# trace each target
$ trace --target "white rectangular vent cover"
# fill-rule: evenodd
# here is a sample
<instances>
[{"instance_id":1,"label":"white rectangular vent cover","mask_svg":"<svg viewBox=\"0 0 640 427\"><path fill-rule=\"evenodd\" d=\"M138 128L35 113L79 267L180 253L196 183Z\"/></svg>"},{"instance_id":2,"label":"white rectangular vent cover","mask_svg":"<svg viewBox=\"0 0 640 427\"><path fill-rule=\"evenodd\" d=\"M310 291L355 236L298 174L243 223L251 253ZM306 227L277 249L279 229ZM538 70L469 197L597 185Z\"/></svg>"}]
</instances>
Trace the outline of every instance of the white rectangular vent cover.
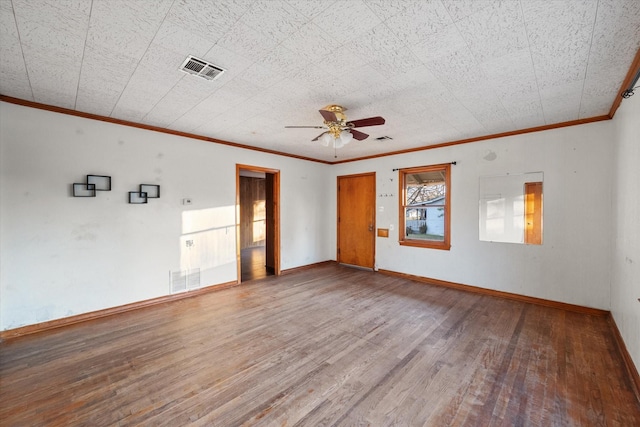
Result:
<instances>
[{"instance_id":1,"label":"white rectangular vent cover","mask_svg":"<svg viewBox=\"0 0 640 427\"><path fill-rule=\"evenodd\" d=\"M185 292L187 289L187 276L186 271L179 271L175 272L170 272L171 278L171 293L173 294L181 292Z\"/></svg>"},{"instance_id":2,"label":"white rectangular vent cover","mask_svg":"<svg viewBox=\"0 0 640 427\"><path fill-rule=\"evenodd\" d=\"M195 268L190 270L185 270L170 272L171 285L171 294L189 291L201 288L200 277L200 268Z\"/></svg>"},{"instance_id":3,"label":"white rectangular vent cover","mask_svg":"<svg viewBox=\"0 0 640 427\"><path fill-rule=\"evenodd\" d=\"M199 268L195 268L190 270L189 271L186 279L187 289L190 290L196 289L200 288L200 270Z\"/></svg>"},{"instance_id":4,"label":"white rectangular vent cover","mask_svg":"<svg viewBox=\"0 0 640 427\"><path fill-rule=\"evenodd\" d=\"M180 68L181 71L194 75L201 77L208 80L213 80L219 77L225 70L212 64L205 61L192 56L188 56Z\"/></svg>"}]
</instances>

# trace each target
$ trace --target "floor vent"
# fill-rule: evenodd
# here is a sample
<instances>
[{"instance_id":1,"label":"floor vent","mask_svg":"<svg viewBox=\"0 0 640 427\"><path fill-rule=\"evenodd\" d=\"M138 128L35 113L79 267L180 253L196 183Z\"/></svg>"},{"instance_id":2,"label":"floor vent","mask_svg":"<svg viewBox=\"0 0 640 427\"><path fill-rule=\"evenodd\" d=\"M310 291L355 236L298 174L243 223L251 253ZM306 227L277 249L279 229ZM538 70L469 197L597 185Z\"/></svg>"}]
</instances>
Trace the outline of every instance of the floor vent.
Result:
<instances>
[{"instance_id":1,"label":"floor vent","mask_svg":"<svg viewBox=\"0 0 640 427\"><path fill-rule=\"evenodd\" d=\"M187 288L188 290L192 290L200 288L200 271L199 267L194 269L190 270L187 276L187 282L186 280Z\"/></svg>"},{"instance_id":2,"label":"floor vent","mask_svg":"<svg viewBox=\"0 0 640 427\"><path fill-rule=\"evenodd\" d=\"M188 56L182 65L181 64L180 70L187 73L198 76L208 80L213 80L219 77L225 70L212 64L200 59L196 58L192 56Z\"/></svg>"},{"instance_id":3,"label":"floor vent","mask_svg":"<svg viewBox=\"0 0 640 427\"><path fill-rule=\"evenodd\" d=\"M190 270L183 270L174 272L170 272L170 280L171 294L185 292L201 288L200 277L200 268L195 268Z\"/></svg>"},{"instance_id":4,"label":"floor vent","mask_svg":"<svg viewBox=\"0 0 640 427\"><path fill-rule=\"evenodd\" d=\"M178 271L176 272L171 272L171 293L173 294L187 291L187 276L186 271Z\"/></svg>"}]
</instances>

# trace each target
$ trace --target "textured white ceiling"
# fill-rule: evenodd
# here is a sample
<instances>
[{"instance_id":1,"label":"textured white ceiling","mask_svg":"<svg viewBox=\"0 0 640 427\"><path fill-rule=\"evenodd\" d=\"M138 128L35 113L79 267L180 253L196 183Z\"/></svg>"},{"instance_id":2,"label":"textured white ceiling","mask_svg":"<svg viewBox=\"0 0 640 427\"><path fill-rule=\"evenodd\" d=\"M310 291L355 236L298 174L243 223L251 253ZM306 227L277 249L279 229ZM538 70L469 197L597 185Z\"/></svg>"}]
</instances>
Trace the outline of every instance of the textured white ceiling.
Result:
<instances>
[{"instance_id":1,"label":"textured white ceiling","mask_svg":"<svg viewBox=\"0 0 640 427\"><path fill-rule=\"evenodd\" d=\"M347 117L351 120L380 115L388 122L383 126L360 128L372 137L337 150L338 160L348 159L597 116L607 114L640 45L640 0L437 0L431 1L341 0L0 0L0 93L11 97L333 162L334 150L310 141L320 132L316 129L285 129L284 125L322 125L319 109L334 102L348 108ZM210 82L177 70L188 55L199 57L228 70L218 79ZM385 142L374 139L384 135L394 138Z\"/></svg>"}]
</instances>

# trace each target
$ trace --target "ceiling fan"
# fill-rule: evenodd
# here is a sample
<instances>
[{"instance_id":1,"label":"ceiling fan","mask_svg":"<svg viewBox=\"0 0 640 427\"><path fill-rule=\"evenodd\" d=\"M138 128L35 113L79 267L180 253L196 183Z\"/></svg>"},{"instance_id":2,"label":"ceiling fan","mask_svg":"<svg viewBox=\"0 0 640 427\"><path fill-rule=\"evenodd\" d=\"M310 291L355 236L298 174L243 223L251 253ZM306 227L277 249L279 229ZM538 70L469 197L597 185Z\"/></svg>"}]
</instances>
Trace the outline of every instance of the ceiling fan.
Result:
<instances>
[{"instance_id":1,"label":"ceiling fan","mask_svg":"<svg viewBox=\"0 0 640 427\"><path fill-rule=\"evenodd\" d=\"M312 139L312 141L319 141L324 146L328 146L332 141L334 148L340 148L347 144L353 139L360 141L366 139L369 135L354 129L361 127L383 125L385 122L385 118L379 116L350 121L348 122L344 113L347 109L339 105L329 105L319 110L324 120L324 126L285 126L285 128L302 128L329 129Z\"/></svg>"}]
</instances>

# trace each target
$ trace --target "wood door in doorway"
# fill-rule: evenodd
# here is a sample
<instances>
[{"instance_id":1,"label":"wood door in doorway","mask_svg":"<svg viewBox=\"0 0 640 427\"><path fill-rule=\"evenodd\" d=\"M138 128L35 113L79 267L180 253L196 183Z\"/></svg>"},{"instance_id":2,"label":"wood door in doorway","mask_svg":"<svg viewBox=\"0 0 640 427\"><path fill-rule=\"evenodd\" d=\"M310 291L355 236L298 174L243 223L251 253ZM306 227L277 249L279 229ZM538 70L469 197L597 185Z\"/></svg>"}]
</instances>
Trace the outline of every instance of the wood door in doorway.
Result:
<instances>
[{"instance_id":1,"label":"wood door in doorway","mask_svg":"<svg viewBox=\"0 0 640 427\"><path fill-rule=\"evenodd\" d=\"M338 241L337 261L340 263L374 269L375 244L375 172L357 175L343 176L338 177Z\"/></svg>"},{"instance_id":2,"label":"wood door in doorway","mask_svg":"<svg viewBox=\"0 0 640 427\"><path fill-rule=\"evenodd\" d=\"M236 164L236 248L237 270L237 279L239 284L243 279L241 250L243 247L242 231L243 233L242 221L245 217L242 216L241 201L241 175L244 174L248 176L255 174L264 176L264 207L265 215L264 222L265 226L264 259L265 269L267 275L273 274L280 275L280 211L279 207L280 203L280 171L278 170L254 166ZM250 205L249 210L254 211Z\"/></svg>"}]
</instances>

